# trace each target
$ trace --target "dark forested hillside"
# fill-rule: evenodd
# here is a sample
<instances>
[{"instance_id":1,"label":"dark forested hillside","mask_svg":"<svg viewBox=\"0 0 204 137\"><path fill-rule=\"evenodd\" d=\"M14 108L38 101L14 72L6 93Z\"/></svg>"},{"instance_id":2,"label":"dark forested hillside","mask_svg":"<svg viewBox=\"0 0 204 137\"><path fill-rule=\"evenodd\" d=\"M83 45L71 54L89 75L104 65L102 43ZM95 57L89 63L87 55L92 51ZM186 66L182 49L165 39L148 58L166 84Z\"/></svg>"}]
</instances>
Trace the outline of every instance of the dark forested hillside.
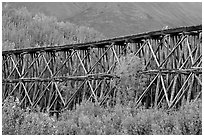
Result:
<instances>
[{"instance_id":1,"label":"dark forested hillside","mask_svg":"<svg viewBox=\"0 0 204 137\"><path fill-rule=\"evenodd\" d=\"M202 24L202 3L194 2L188 3L190 2L180 3L182 2L170 3L160 3L156 2L152 3L140 3L136 2L132 3L128 2L118 3L120 2L110 3L111 2L103 3L96 2L94 3L82 3L84 2L76 3L72 2L62 3L54 3L10 3L14 7L27 7L29 11L35 12L36 13L41 12L47 15L51 16L55 16L61 20L68 21L75 24L91 27L104 34L105 36L110 37L142 32L160 29L167 26L170 28L175 27L193 25Z\"/></svg>"}]
</instances>

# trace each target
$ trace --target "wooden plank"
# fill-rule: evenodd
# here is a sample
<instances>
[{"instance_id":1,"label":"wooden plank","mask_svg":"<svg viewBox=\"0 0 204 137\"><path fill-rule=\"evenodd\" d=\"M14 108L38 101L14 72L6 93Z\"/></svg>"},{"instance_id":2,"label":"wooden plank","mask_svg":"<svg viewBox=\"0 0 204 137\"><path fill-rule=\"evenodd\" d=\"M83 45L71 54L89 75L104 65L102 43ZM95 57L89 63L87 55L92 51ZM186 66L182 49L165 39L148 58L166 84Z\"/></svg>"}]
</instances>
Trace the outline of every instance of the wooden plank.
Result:
<instances>
[{"instance_id":1,"label":"wooden plank","mask_svg":"<svg viewBox=\"0 0 204 137\"><path fill-rule=\"evenodd\" d=\"M149 89L157 78L158 78L159 74L159 72L150 83L143 93L142 92L142 96L141 94L140 96L136 103L135 102L135 107L138 107L138 105L140 102L144 97L145 96Z\"/></svg>"},{"instance_id":2,"label":"wooden plank","mask_svg":"<svg viewBox=\"0 0 204 137\"><path fill-rule=\"evenodd\" d=\"M154 107L157 108L157 104L159 96L160 86L160 76L159 74L157 81L156 89L155 98Z\"/></svg>"},{"instance_id":3,"label":"wooden plank","mask_svg":"<svg viewBox=\"0 0 204 137\"><path fill-rule=\"evenodd\" d=\"M178 47L180 44L187 36L183 36L179 41L174 47L171 51L166 58L159 66L159 67L163 67L161 66L166 63L166 62L169 58L174 52Z\"/></svg>"},{"instance_id":4,"label":"wooden plank","mask_svg":"<svg viewBox=\"0 0 204 137\"><path fill-rule=\"evenodd\" d=\"M175 105L175 101L176 102L180 99L179 95L180 96L181 93L182 95L182 92L188 81L191 77L193 73L190 73L190 74L183 84L176 96L174 98L172 102L170 103L169 108L171 108Z\"/></svg>"}]
</instances>

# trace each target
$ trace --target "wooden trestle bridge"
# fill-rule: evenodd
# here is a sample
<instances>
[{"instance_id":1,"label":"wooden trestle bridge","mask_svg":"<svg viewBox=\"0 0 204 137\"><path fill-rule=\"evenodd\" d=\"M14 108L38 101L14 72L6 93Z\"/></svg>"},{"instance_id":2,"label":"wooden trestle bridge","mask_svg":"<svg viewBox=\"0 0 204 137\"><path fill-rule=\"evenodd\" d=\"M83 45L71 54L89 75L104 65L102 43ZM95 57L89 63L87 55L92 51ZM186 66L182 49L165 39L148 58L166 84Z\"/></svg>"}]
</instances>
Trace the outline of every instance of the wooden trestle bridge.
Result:
<instances>
[{"instance_id":1,"label":"wooden trestle bridge","mask_svg":"<svg viewBox=\"0 0 204 137\"><path fill-rule=\"evenodd\" d=\"M140 96L136 101L136 108L146 95L146 94L154 92L154 96L152 100L155 107L161 105L161 102L165 102L169 109L183 100L192 101L201 98L202 88L202 29L202 25L197 26L193 26L176 28L143 33L135 35L114 38L100 41L59 46L30 48L2 51L2 97L4 101L9 96L18 96L22 107L27 107L34 108L39 105L43 110L55 111L60 104L62 109L66 109L81 101L83 99L91 100L100 104L104 103L116 89L113 81L118 77L113 74L116 65L119 61L120 56L125 56L127 53L127 49L134 53L134 55L144 60L145 68L139 72L150 76L150 81Z\"/></svg>"}]
</instances>

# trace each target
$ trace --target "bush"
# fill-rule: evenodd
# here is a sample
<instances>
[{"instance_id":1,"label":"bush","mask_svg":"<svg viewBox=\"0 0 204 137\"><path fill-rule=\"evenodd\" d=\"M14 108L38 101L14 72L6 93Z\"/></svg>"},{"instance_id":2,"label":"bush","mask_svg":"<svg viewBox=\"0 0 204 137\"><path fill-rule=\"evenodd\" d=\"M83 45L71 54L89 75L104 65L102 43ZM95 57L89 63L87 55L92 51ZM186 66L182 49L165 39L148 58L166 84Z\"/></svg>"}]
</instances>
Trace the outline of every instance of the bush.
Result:
<instances>
[{"instance_id":1,"label":"bush","mask_svg":"<svg viewBox=\"0 0 204 137\"><path fill-rule=\"evenodd\" d=\"M30 113L28 109L26 110L21 109L20 104L17 99L16 101L14 98L15 97L9 97L3 102L2 111L2 134L7 135L15 135L24 134L28 135L28 134L32 135L39 134L55 134L55 119L48 116L48 114L39 112L40 113L31 112Z\"/></svg>"},{"instance_id":2,"label":"bush","mask_svg":"<svg viewBox=\"0 0 204 137\"><path fill-rule=\"evenodd\" d=\"M20 134L31 135L51 135L55 134L56 130L55 121L55 119L48 116L48 114L44 113L35 113L31 112L33 113L25 113L24 116L24 120L20 126Z\"/></svg>"},{"instance_id":3,"label":"bush","mask_svg":"<svg viewBox=\"0 0 204 137\"><path fill-rule=\"evenodd\" d=\"M131 53L124 56L120 57L119 61L120 63L116 66L116 70L115 71L116 75L120 76L120 80L117 81L117 90L118 88L117 95L117 102L120 104L126 105L130 103L136 102L136 101L141 94L143 90L146 86L147 78L147 76L138 73L138 72L144 69L144 63L142 59L136 56L132 53Z\"/></svg>"},{"instance_id":4,"label":"bush","mask_svg":"<svg viewBox=\"0 0 204 137\"><path fill-rule=\"evenodd\" d=\"M203 101L199 100L195 102L192 102L189 104L184 105L180 110L175 112L175 122L177 126L177 128L180 132L180 134L187 135L191 134L195 135L199 135L202 134L202 102Z\"/></svg>"},{"instance_id":5,"label":"bush","mask_svg":"<svg viewBox=\"0 0 204 137\"><path fill-rule=\"evenodd\" d=\"M167 112L160 110L159 112L158 110L154 112L154 115L152 119L153 120L151 125L152 129L152 134L166 135L177 134L177 132L175 126L174 119L175 119L174 115L168 114L167 113Z\"/></svg>"},{"instance_id":6,"label":"bush","mask_svg":"<svg viewBox=\"0 0 204 137\"><path fill-rule=\"evenodd\" d=\"M38 134L51 135L92 135L90 134L99 135L114 135L118 134L141 135L170 135L174 134L195 135L202 135L202 121L201 100L188 104L184 106L178 110L173 110L169 111L162 109L150 109L138 108L140 109L131 108L131 106L126 106L118 104L114 107L103 108L94 104L90 102L82 102L82 104L77 106L75 110L70 110L66 111L61 114L59 119L57 120L45 113L37 112L29 112L29 111L20 109L18 101L15 101L14 98L10 98L3 102L2 125L2 134L7 134L17 135L22 134L27 135L31 134L34 135Z\"/></svg>"},{"instance_id":7,"label":"bush","mask_svg":"<svg viewBox=\"0 0 204 137\"><path fill-rule=\"evenodd\" d=\"M24 114L23 110L19 107L19 102L17 100L15 101L14 97L9 97L3 102L2 111L2 134L13 135L18 134L20 129L21 128L19 128L24 118Z\"/></svg>"}]
</instances>

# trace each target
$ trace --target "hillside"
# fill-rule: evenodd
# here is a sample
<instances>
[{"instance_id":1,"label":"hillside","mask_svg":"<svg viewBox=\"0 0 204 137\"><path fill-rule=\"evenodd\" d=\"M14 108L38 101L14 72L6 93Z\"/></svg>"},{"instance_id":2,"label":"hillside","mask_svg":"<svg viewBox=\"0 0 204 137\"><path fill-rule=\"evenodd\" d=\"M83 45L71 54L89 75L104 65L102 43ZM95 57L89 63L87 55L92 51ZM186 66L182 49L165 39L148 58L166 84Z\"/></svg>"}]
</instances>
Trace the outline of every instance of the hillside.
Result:
<instances>
[{"instance_id":1,"label":"hillside","mask_svg":"<svg viewBox=\"0 0 204 137\"><path fill-rule=\"evenodd\" d=\"M62 3L55 3L49 2L51 3L9 3L15 7L27 7L29 11L36 12L42 12L50 16L56 16L60 20L72 22L72 23L85 26L92 27L102 33L107 37L111 37L130 34L137 33L154 30L161 29L166 26L170 28L175 27L193 25L202 24L202 3L156 3L158 2L152 3L116 3L76 3L72 2Z\"/></svg>"}]
</instances>

